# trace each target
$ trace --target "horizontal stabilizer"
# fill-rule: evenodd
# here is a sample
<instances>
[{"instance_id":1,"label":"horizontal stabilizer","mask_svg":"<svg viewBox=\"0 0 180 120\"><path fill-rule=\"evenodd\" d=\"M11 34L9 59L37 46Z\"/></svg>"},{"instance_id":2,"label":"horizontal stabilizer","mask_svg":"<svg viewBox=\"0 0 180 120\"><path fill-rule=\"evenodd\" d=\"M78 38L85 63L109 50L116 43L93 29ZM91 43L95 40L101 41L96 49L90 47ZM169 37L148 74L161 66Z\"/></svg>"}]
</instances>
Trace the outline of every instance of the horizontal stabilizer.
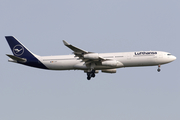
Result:
<instances>
[{"instance_id":1,"label":"horizontal stabilizer","mask_svg":"<svg viewBox=\"0 0 180 120\"><path fill-rule=\"evenodd\" d=\"M21 58L13 55L6 54L7 56L16 61L22 62L26 62L27 60L25 58Z\"/></svg>"}]
</instances>

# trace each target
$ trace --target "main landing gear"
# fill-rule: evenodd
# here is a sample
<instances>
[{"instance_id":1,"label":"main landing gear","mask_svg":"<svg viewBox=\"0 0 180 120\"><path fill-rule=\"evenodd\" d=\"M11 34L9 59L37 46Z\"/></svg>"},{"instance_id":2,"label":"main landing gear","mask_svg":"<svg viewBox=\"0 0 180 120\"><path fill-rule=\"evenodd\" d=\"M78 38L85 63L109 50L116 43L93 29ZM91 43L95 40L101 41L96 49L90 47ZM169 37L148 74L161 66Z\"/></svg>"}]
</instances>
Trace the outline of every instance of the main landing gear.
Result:
<instances>
[{"instance_id":1,"label":"main landing gear","mask_svg":"<svg viewBox=\"0 0 180 120\"><path fill-rule=\"evenodd\" d=\"M91 70L90 72L87 72L87 79L90 80L92 76L94 79L95 75L95 70Z\"/></svg>"},{"instance_id":2,"label":"main landing gear","mask_svg":"<svg viewBox=\"0 0 180 120\"><path fill-rule=\"evenodd\" d=\"M160 66L159 64L158 67L157 71L160 72L161 71Z\"/></svg>"}]
</instances>

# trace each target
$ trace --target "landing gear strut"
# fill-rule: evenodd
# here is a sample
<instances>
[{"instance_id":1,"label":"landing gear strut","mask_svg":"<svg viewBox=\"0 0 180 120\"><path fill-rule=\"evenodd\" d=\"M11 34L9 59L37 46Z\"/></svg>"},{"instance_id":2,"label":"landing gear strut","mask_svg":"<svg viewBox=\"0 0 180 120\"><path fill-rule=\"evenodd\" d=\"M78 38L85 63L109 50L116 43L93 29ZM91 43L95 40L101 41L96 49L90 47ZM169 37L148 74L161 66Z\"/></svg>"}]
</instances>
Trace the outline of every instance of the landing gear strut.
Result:
<instances>
[{"instance_id":1,"label":"landing gear strut","mask_svg":"<svg viewBox=\"0 0 180 120\"><path fill-rule=\"evenodd\" d=\"M160 66L159 64L158 67L157 71L160 72L161 71Z\"/></svg>"},{"instance_id":2,"label":"landing gear strut","mask_svg":"<svg viewBox=\"0 0 180 120\"><path fill-rule=\"evenodd\" d=\"M87 72L87 79L90 80L92 76L94 79L95 75L95 70L91 70L93 71Z\"/></svg>"}]
</instances>

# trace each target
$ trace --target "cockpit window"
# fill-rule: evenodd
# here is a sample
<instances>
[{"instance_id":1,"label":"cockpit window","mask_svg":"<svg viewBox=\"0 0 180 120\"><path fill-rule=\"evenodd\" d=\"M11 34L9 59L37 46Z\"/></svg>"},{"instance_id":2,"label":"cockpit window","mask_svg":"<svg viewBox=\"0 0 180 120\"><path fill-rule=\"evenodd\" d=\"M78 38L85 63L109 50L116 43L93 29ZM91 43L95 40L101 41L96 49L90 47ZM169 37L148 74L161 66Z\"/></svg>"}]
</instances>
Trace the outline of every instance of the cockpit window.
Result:
<instances>
[{"instance_id":1,"label":"cockpit window","mask_svg":"<svg viewBox=\"0 0 180 120\"><path fill-rule=\"evenodd\" d=\"M169 56L172 54L167 54Z\"/></svg>"}]
</instances>

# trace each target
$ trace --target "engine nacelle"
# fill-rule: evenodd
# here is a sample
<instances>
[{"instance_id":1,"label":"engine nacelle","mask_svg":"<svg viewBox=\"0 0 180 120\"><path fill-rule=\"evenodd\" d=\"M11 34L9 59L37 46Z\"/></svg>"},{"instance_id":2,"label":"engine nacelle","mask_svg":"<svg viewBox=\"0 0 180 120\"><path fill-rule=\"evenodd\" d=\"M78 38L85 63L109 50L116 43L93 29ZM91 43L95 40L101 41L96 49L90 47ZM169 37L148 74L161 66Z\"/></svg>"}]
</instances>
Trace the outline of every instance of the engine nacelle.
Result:
<instances>
[{"instance_id":1,"label":"engine nacelle","mask_svg":"<svg viewBox=\"0 0 180 120\"><path fill-rule=\"evenodd\" d=\"M103 61L102 64L102 65L106 66L115 67L123 67L124 66L121 62L114 60L111 61L111 60L107 61Z\"/></svg>"},{"instance_id":2,"label":"engine nacelle","mask_svg":"<svg viewBox=\"0 0 180 120\"><path fill-rule=\"evenodd\" d=\"M102 72L107 73L116 73L116 69L105 69L101 70Z\"/></svg>"},{"instance_id":3,"label":"engine nacelle","mask_svg":"<svg viewBox=\"0 0 180 120\"><path fill-rule=\"evenodd\" d=\"M99 70L95 70L95 73L99 73ZM87 73L88 71L89 70L84 70L84 73Z\"/></svg>"},{"instance_id":4,"label":"engine nacelle","mask_svg":"<svg viewBox=\"0 0 180 120\"><path fill-rule=\"evenodd\" d=\"M84 57L85 59L89 59L98 60L99 58L99 54L97 53L88 53L90 54L85 54Z\"/></svg>"}]
</instances>

